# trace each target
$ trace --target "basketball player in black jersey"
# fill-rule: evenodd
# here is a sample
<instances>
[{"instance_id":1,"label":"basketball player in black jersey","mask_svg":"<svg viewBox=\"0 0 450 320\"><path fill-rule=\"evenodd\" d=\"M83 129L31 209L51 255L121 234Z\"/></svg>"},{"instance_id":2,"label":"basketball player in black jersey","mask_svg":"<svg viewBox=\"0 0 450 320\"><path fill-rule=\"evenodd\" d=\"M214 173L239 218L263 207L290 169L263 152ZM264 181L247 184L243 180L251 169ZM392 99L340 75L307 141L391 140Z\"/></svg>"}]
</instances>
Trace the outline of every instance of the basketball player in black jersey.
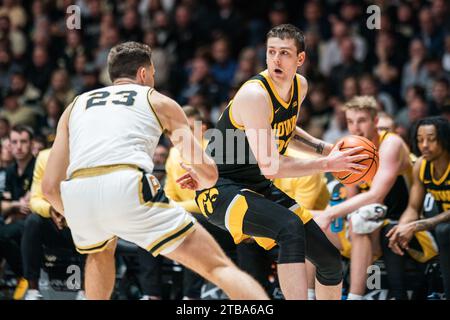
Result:
<instances>
[{"instance_id":1,"label":"basketball player in black jersey","mask_svg":"<svg viewBox=\"0 0 450 320\"><path fill-rule=\"evenodd\" d=\"M216 162L219 170L219 179L215 187L197 192L196 201L203 214L214 224L229 231L236 244L250 237L267 250L279 244L278 272L281 288L286 299L307 299L305 256L317 266L317 299L340 299L342 276L340 255L313 220L310 213L273 185L270 179L310 175L318 172L347 170L358 172L366 167L355 163L368 157L356 154L363 148L356 148L342 152L338 150L341 144L334 147L311 136L296 126L299 109L307 91L307 80L295 72L305 61L305 46L302 31L291 25L281 25L271 29L267 35L267 69L245 83L223 113L217 124L216 131L206 149ZM297 159L283 155L288 145L324 156L317 159ZM187 180L185 187L191 187Z\"/></svg>"},{"instance_id":2,"label":"basketball player in black jersey","mask_svg":"<svg viewBox=\"0 0 450 320\"><path fill-rule=\"evenodd\" d=\"M399 225L390 231L387 235L389 237L390 245L394 252L403 255L403 250L408 249L411 240L415 232L433 229L439 246L439 251L442 277L443 277L446 299L450 299L450 175L450 126L448 120L442 117L429 117L418 121L413 139L416 151L420 151L422 155L416 162L413 171L413 179L408 206L400 218ZM422 210L426 192L431 193L438 207L440 214L426 219L418 220Z\"/></svg>"}]
</instances>

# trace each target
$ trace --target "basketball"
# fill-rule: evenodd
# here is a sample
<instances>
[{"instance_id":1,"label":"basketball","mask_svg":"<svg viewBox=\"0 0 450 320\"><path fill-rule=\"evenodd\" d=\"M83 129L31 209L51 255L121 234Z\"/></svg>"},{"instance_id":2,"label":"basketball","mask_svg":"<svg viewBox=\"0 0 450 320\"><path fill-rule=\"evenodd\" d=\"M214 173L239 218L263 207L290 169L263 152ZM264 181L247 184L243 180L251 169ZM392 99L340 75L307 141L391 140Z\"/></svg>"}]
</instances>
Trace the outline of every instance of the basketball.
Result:
<instances>
[{"instance_id":1,"label":"basketball","mask_svg":"<svg viewBox=\"0 0 450 320\"><path fill-rule=\"evenodd\" d=\"M343 138L336 143L342 141L344 142L340 149L342 151L355 147L361 146L365 149L357 154L365 154L369 155L369 158L362 160L358 163L366 166L367 168L359 173L353 173L346 171L337 172L333 172L333 176L343 184L346 185L352 185L361 182L371 182L377 171L378 167L379 160L377 148L375 146L372 142L364 137L354 135L350 135Z\"/></svg>"}]
</instances>

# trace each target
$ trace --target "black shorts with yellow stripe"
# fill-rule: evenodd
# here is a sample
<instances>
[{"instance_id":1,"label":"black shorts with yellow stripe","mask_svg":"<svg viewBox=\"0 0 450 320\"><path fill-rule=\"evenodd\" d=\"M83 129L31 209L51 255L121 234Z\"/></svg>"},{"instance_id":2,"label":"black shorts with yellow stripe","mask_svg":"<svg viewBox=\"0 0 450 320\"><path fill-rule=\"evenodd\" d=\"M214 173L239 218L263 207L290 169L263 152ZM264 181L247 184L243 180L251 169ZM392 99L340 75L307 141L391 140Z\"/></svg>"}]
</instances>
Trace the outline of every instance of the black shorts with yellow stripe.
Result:
<instances>
[{"instance_id":1,"label":"black shorts with yellow stripe","mask_svg":"<svg viewBox=\"0 0 450 320\"><path fill-rule=\"evenodd\" d=\"M277 226L284 221L286 216L297 215L302 221L305 224L312 219L311 213L306 209L297 204L295 200L290 197L272 184L267 184L259 188L246 186L225 178L220 178L213 188L196 192L196 201L202 213L207 217L210 222L219 227L230 232L236 245L246 238L252 237L262 247L269 250L276 245L275 241L277 234L279 228Z\"/></svg>"}]
</instances>

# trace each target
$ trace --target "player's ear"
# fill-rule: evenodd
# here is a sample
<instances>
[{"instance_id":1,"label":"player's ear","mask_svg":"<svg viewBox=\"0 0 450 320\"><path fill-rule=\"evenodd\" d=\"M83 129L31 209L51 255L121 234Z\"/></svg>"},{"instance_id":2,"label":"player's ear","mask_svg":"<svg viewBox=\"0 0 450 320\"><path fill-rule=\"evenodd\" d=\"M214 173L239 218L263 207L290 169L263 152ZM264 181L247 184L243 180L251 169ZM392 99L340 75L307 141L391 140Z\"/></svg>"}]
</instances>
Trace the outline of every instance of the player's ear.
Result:
<instances>
[{"instance_id":1,"label":"player's ear","mask_svg":"<svg viewBox=\"0 0 450 320\"><path fill-rule=\"evenodd\" d=\"M140 83L145 83L146 76L149 76L145 74L148 72L146 71L145 67L142 66L138 68L136 76L136 80Z\"/></svg>"},{"instance_id":2,"label":"player's ear","mask_svg":"<svg viewBox=\"0 0 450 320\"><path fill-rule=\"evenodd\" d=\"M297 67L301 67L303 64L305 60L306 56L306 55L305 51L298 53Z\"/></svg>"}]
</instances>

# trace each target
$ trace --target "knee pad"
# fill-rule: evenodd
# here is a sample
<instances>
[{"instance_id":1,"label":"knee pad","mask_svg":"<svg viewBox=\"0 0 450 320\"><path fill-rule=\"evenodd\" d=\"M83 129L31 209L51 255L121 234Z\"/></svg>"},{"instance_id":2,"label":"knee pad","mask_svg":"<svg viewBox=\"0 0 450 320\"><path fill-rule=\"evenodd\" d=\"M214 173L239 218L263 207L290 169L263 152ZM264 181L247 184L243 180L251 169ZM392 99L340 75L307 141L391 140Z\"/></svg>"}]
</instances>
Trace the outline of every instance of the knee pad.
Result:
<instances>
[{"instance_id":1,"label":"knee pad","mask_svg":"<svg viewBox=\"0 0 450 320\"><path fill-rule=\"evenodd\" d=\"M299 217L294 216L288 220L283 222L277 237L275 240L279 246L279 250L278 263L282 264L285 263L305 263L305 232L303 223Z\"/></svg>"},{"instance_id":2,"label":"knee pad","mask_svg":"<svg viewBox=\"0 0 450 320\"><path fill-rule=\"evenodd\" d=\"M341 256L339 250L330 243L330 247L323 253L322 258L320 262L316 267L316 277L319 282L323 285L327 286L331 286L338 285L343 279L343 269L342 265Z\"/></svg>"}]
</instances>

